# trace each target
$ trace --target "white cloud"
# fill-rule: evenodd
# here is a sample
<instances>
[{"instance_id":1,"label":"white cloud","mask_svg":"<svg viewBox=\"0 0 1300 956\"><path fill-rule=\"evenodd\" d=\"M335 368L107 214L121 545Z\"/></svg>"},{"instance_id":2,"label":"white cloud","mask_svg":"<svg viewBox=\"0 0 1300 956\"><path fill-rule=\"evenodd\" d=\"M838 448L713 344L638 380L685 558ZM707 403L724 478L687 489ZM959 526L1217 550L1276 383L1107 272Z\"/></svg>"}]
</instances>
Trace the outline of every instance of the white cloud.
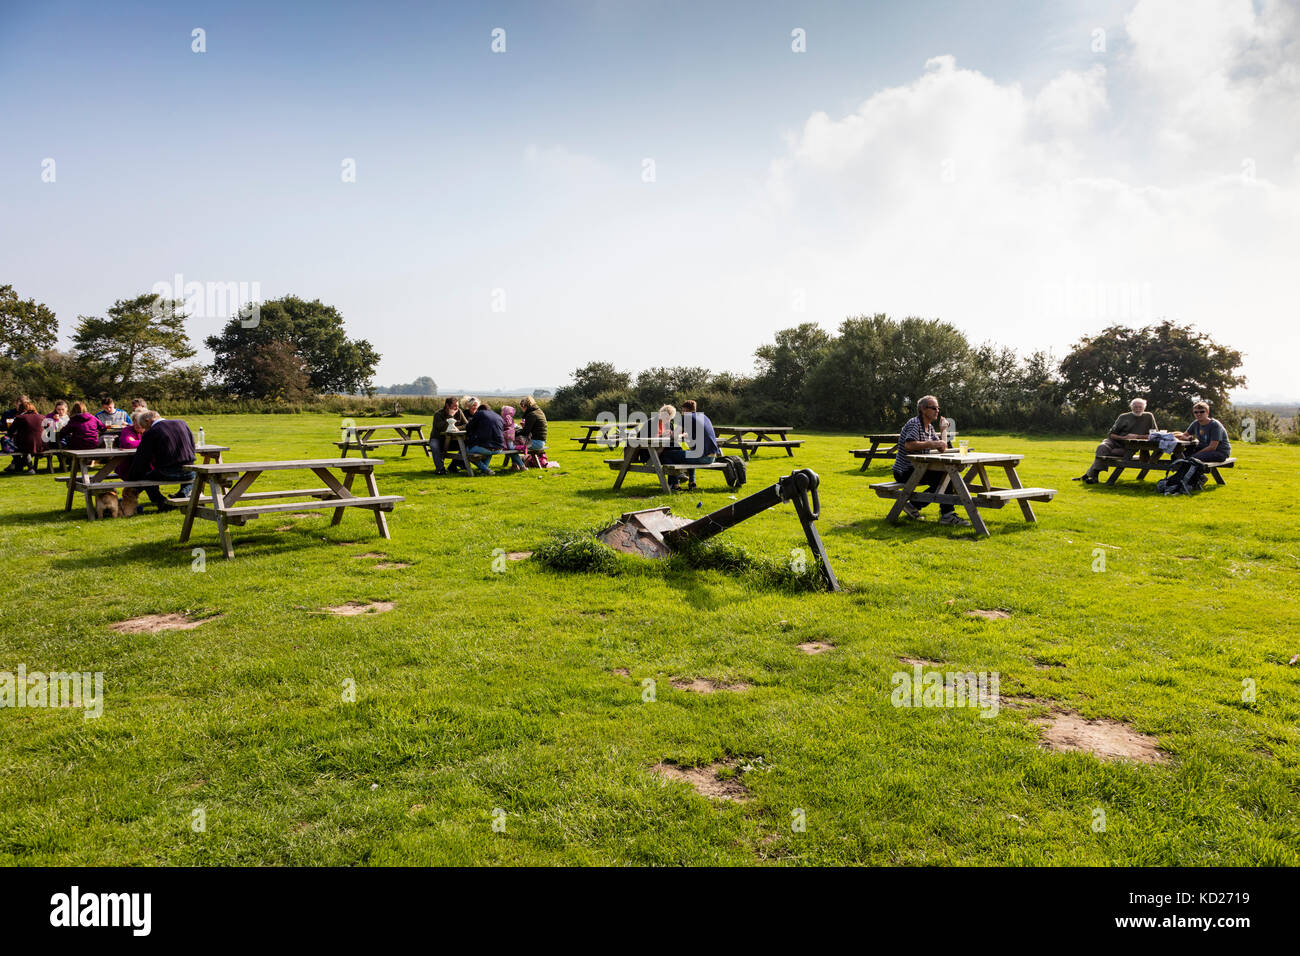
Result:
<instances>
[{"instance_id":1,"label":"white cloud","mask_svg":"<svg viewBox=\"0 0 1300 956\"><path fill-rule=\"evenodd\" d=\"M951 56L934 57L912 83L879 91L841 119L815 112L771 167L767 187L775 227L784 238L780 270L808 286L809 311L832 325L841 315L871 310L939 316L981 338L1060 352L1079 337L1116 321L1138 323L1163 316L1194 324L1247 353L1247 373L1271 382L1290 381L1289 358L1277 346L1278 334L1294 334L1280 322L1298 293L1294 262L1300 250L1300 200L1296 15L1281 4L1215 4L1142 0L1126 20L1132 46L1116 63L1060 73L1033 93L958 66ZM1078 295L1061 310L1052 300L1070 288Z\"/></svg>"}]
</instances>

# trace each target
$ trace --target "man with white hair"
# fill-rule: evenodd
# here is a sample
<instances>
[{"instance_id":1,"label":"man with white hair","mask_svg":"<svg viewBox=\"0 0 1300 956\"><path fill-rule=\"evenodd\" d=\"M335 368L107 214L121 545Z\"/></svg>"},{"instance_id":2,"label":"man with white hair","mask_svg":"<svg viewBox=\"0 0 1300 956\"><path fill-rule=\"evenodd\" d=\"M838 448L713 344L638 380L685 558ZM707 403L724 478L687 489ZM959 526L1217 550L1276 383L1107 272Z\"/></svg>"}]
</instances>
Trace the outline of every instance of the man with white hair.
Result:
<instances>
[{"instance_id":1,"label":"man with white hair","mask_svg":"<svg viewBox=\"0 0 1300 956\"><path fill-rule=\"evenodd\" d=\"M138 413L139 422L145 429L128 468L127 477L130 481L148 480L153 481L179 482L182 486L175 498L188 498L196 474L190 469L195 460L195 447L192 432L183 420L168 420L152 409ZM150 486L145 490L160 512L174 510L176 506L169 501L157 487Z\"/></svg>"},{"instance_id":2,"label":"man with white hair","mask_svg":"<svg viewBox=\"0 0 1300 956\"><path fill-rule=\"evenodd\" d=\"M1142 398L1134 398L1130 404L1131 411L1120 415L1116 420L1107 438L1097 447L1093 464L1084 474L1074 479L1089 484L1098 483L1098 474L1105 466L1104 458L1123 457L1127 448L1121 443L1126 439L1147 439L1151 432L1159 430L1156 421L1152 413L1146 411L1146 400Z\"/></svg>"}]
</instances>

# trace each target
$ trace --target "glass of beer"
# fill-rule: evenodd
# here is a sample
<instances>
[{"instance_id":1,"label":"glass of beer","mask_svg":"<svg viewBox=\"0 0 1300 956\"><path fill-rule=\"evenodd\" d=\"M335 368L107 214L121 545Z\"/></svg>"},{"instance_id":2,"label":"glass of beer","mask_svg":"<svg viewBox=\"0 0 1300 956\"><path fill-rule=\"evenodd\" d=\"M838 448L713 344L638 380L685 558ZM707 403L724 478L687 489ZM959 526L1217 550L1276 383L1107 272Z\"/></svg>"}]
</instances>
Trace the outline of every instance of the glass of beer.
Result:
<instances>
[{"instance_id":1,"label":"glass of beer","mask_svg":"<svg viewBox=\"0 0 1300 956\"><path fill-rule=\"evenodd\" d=\"M969 441L965 439L961 439L958 443L959 451L960 455L965 456L969 450Z\"/></svg>"}]
</instances>

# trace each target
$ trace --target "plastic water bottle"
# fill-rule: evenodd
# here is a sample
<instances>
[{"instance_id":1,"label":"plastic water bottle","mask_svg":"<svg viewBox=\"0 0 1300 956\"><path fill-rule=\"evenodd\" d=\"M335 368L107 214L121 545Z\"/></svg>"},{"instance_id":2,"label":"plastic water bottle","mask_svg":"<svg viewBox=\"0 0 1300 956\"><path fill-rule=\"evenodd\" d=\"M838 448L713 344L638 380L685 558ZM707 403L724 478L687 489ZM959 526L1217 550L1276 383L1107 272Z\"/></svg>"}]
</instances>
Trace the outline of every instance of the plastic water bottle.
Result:
<instances>
[{"instance_id":1,"label":"plastic water bottle","mask_svg":"<svg viewBox=\"0 0 1300 956\"><path fill-rule=\"evenodd\" d=\"M201 425L198 432L198 445L202 446L206 444L205 437L204 429Z\"/></svg>"}]
</instances>

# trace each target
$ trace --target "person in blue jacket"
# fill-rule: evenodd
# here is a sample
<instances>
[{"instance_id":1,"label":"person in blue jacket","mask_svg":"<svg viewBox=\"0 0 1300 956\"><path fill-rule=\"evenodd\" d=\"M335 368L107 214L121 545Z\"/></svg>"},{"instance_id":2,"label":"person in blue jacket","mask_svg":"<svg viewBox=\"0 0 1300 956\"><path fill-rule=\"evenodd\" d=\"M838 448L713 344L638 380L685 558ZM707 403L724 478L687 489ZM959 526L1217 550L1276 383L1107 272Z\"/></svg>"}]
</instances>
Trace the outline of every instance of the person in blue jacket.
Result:
<instances>
[{"instance_id":1,"label":"person in blue jacket","mask_svg":"<svg viewBox=\"0 0 1300 956\"><path fill-rule=\"evenodd\" d=\"M473 455L483 455L488 457L472 462L479 474L494 475L489 463L491 455L504 450L504 420L486 404L479 404L476 409L472 408L466 430L466 440L469 445L468 454Z\"/></svg>"}]
</instances>

